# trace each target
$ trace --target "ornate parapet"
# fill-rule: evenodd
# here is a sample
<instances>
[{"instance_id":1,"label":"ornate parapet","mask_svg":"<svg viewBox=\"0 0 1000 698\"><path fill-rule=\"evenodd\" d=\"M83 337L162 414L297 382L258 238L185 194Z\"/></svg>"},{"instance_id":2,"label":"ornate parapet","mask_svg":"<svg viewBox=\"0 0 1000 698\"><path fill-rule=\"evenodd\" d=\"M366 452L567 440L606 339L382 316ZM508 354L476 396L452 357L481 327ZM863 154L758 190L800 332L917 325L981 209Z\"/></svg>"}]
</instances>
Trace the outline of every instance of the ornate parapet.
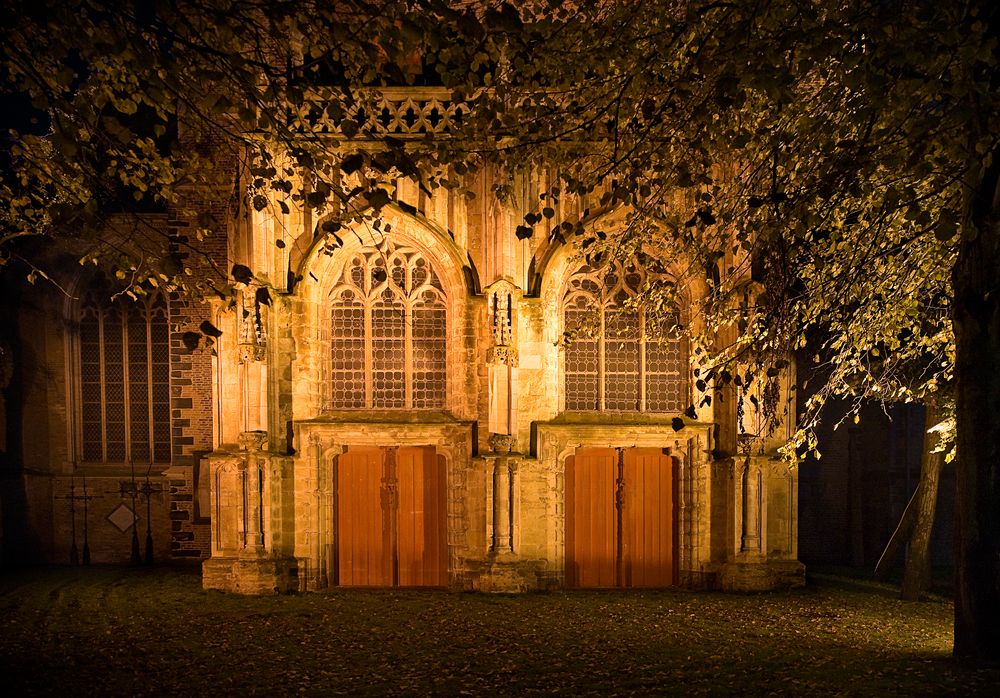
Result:
<instances>
[{"instance_id":1,"label":"ornate parapet","mask_svg":"<svg viewBox=\"0 0 1000 698\"><path fill-rule=\"evenodd\" d=\"M451 100L451 90L443 88L418 88L406 87L359 91L353 104L345 105L324 95L317 95L297 106L297 117L304 128L313 133L350 136L369 134L373 137L422 137L428 134L446 134L455 130L469 116L469 107L463 102Z\"/></svg>"}]
</instances>

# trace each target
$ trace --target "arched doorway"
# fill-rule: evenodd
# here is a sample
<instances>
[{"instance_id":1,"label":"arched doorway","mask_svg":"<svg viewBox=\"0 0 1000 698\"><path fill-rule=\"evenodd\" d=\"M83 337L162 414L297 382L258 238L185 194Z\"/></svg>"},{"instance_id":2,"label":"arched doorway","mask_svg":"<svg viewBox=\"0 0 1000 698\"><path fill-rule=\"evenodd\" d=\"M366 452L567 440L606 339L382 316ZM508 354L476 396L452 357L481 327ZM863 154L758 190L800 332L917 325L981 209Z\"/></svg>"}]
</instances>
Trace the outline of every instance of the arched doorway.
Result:
<instances>
[{"instance_id":1,"label":"arched doorway","mask_svg":"<svg viewBox=\"0 0 1000 698\"><path fill-rule=\"evenodd\" d=\"M677 562L676 461L666 450L655 448L582 448L566 459L566 584L571 587L590 588L623 587L651 588L671 586L677 583Z\"/></svg>"}]
</instances>

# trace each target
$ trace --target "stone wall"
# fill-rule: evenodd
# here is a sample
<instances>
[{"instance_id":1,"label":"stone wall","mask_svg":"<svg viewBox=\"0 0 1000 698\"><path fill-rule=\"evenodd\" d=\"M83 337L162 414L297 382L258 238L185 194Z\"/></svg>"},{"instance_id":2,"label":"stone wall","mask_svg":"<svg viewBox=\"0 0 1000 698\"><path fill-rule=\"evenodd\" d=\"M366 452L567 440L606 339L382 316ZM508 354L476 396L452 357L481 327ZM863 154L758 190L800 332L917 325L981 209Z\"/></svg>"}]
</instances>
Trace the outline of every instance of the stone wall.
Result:
<instances>
[{"instance_id":1,"label":"stone wall","mask_svg":"<svg viewBox=\"0 0 1000 698\"><path fill-rule=\"evenodd\" d=\"M444 410L333 410L328 406L329 292L347 260L362 246L379 244L378 237L361 227L342 235L344 246L325 254L313 239L307 212L290 214L304 226L291 248L289 277L298 281L274 298L268 310L268 345L250 372L246 356L224 338L219 344L219 371L241 378L218 383L216 412L232 425L231 413L244 429L240 444L222 443L206 460L213 474L213 557L205 563L205 586L255 593L319 589L331 583L337 486L333 476L338 459L353 448L431 447L446 464L446 522L449 588L515 592L565 585L567 500L566 463L580 448L647 449L669 459L678 475L670 506L676 518L677 584L747 590L801 583L803 574L795 558L797 478L768 456L754 456L751 481L720 444L737 444L734 408L699 402L694 418L660 414L564 413L561 299L566 278L578 265L571 247L517 241L511 233L517 207L493 199L487 172L475 188L485 196L467 205L457 194L425 196L410 182L397 183L397 204L382 213L393 232L392 244L412 246L434 265L448 302L447 402ZM254 238L233 249L262 249L275 231L260 220L244 232ZM266 417L257 427L246 418L266 393ZM514 191L537 192L537 182L516 181ZM395 496L391 474L381 483L383 497ZM230 331L240 320L227 316L219 319ZM221 427L229 442L233 427Z\"/></svg>"}]
</instances>

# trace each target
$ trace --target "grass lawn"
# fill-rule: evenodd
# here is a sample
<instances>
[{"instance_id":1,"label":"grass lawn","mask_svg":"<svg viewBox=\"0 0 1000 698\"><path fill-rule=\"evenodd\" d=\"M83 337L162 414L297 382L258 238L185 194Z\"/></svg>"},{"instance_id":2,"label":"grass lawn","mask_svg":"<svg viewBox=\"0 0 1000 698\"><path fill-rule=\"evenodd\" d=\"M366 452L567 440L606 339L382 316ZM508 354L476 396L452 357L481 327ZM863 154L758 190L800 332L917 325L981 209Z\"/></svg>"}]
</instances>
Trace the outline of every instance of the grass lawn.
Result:
<instances>
[{"instance_id":1,"label":"grass lawn","mask_svg":"<svg viewBox=\"0 0 1000 698\"><path fill-rule=\"evenodd\" d=\"M0 692L6 696L35 695L355 695L690 694L995 695L1000 693L1000 668L957 665L950 658L952 605L944 600L908 604L895 599L891 589L835 577L818 578L806 589L783 593L743 596L682 591L634 592L570 592L509 596L407 591L335 591L294 596L251 598L201 590L198 569L41 568L4 574L0 581Z\"/></svg>"}]
</instances>

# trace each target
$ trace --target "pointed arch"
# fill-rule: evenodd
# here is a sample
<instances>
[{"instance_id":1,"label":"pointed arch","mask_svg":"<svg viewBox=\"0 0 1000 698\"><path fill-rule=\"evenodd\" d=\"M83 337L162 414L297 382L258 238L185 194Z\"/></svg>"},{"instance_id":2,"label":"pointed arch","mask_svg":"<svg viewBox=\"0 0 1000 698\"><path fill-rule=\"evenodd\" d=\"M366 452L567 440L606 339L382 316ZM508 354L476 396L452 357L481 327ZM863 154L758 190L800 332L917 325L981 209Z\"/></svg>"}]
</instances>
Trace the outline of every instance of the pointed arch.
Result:
<instances>
[{"instance_id":1,"label":"pointed arch","mask_svg":"<svg viewBox=\"0 0 1000 698\"><path fill-rule=\"evenodd\" d=\"M379 247L361 247L350 256L329 293L331 362L330 409L372 408L377 409L420 409L445 407L447 375L447 299L433 262L414 247L387 241Z\"/></svg>"},{"instance_id":2,"label":"pointed arch","mask_svg":"<svg viewBox=\"0 0 1000 698\"><path fill-rule=\"evenodd\" d=\"M444 410L460 416L471 412L470 395L462 387L468 383L468 364L460 343L448 339L465 334L469 311L468 273L464 254L446 233L391 205L384 210L380 230L360 225L338 232L342 245L332 249L317 245L301 266L302 280L294 289L293 319L288 329L302 350L292 368L295 419L308 419L337 410L383 409Z\"/></svg>"},{"instance_id":3,"label":"pointed arch","mask_svg":"<svg viewBox=\"0 0 1000 698\"><path fill-rule=\"evenodd\" d=\"M682 306L675 311L656 315L648 312L637 300L644 285L655 277L660 282L670 282L670 275L656 264L641 265L635 258L624 261L611 260L598 267L581 264L566 279L560 299L560 311L566 341L563 368L564 406L569 411L680 413L689 402L687 340L677 331L682 323Z\"/></svg>"},{"instance_id":4,"label":"pointed arch","mask_svg":"<svg viewBox=\"0 0 1000 698\"><path fill-rule=\"evenodd\" d=\"M438 263L443 282L449 293L457 294L463 289L469 296L480 292L481 284L470 256L458 246L452 234L417 212L405 210L404 205L390 203L382 209L379 227L367 222L357 222L337 233L342 242L336 248L329 245L332 235L318 233L322 228L322 220L318 223L311 243L303 253L293 255L290 261L290 270L294 278L305 284L315 283L343 264L342 256L364 246L377 246L388 240L401 240L420 248ZM301 237L294 245L295 250L306 247Z\"/></svg>"}]
</instances>

